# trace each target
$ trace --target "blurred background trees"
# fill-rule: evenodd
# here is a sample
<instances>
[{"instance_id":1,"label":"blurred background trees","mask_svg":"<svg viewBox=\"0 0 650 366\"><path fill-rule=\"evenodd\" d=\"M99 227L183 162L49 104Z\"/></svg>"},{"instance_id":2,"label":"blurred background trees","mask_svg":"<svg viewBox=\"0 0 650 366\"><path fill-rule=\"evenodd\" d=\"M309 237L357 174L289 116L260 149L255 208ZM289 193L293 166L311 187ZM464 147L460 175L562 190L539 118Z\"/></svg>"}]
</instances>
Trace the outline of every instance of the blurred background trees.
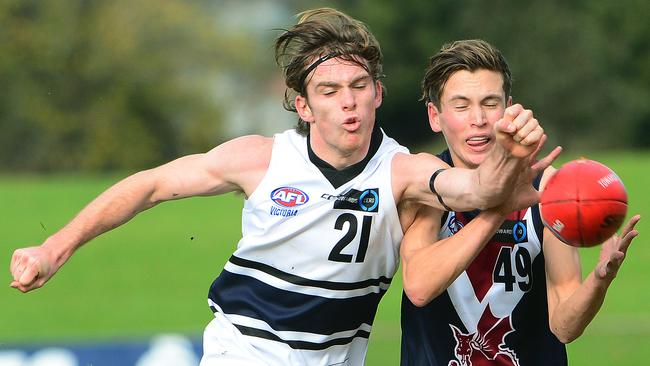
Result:
<instances>
[{"instance_id":1,"label":"blurred background trees","mask_svg":"<svg viewBox=\"0 0 650 366\"><path fill-rule=\"evenodd\" d=\"M272 42L279 30L295 22L294 13L316 6L334 6L366 22L384 47L387 96L379 112L380 125L405 145L422 146L442 138L431 135L418 88L427 58L445 43L458 39L483 38L500 48L510 63L515 78L513 99L533 109L548 131L551 142L574 150L640 148L650 148L650 44L650 23L644 19L650 12L650 3L644 0L598 1L582 0L526 3L512 0L435 0L276 1L88 0L4 0L0 8L0 172L99 171L143 169L185 154L204 151L228 138L247 133L269 134L292 127L296 116L282 110L281 103L284 88L273 60Z\"/></svg>"},{"instance_id":2,"label":"blurred background trees","mask_svg":"<svg viewBox=\"0 0 650 366\"><path fill-rule=\"evenodd\" d=\"M357 0L350 12L362 18L372 29L382 45L385 55L386 84L390 93L379 114L383 122L391 125L390 133L404 144L418 144L431 137L423 104L418 101L420 94L419 85L428 57L440 49L442 44L460 39L482 38L499 48L509 62L514 77L513 100L532 109L549 134L549 144L560 144L571 150L587 151L595 149L650 148L650 138L646 132L650 129L650 23L644 19L650 12L650 2L642 0L584 0L529 2L510 0L483 1L479 0L405 0L398 2L387 1Z\"/></svg>"}]
</instances>

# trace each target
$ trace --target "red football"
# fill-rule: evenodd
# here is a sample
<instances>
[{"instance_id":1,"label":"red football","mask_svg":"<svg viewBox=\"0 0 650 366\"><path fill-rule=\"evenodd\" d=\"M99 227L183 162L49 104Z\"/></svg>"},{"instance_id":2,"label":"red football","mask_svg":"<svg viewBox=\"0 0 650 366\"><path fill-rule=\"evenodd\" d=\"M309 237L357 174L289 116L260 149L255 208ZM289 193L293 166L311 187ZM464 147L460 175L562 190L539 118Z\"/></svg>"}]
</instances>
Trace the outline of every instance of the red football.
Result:
<instances>
[{"instance_id":1,"label":"red football","mask_svg":"<svg viewBox=\"0 0 650 366\"><path fill-rule=\"evenodd\" d=\"M613 235L621 226L625 218L627 210L627 194L622 181L613 171L606 166L596 161L585 159L580 159L566 163L550 178L541 194L541 214L544 225L548 228L563 242L576 247L588 247L600 244Z\"/></svg>"}]
</instances>

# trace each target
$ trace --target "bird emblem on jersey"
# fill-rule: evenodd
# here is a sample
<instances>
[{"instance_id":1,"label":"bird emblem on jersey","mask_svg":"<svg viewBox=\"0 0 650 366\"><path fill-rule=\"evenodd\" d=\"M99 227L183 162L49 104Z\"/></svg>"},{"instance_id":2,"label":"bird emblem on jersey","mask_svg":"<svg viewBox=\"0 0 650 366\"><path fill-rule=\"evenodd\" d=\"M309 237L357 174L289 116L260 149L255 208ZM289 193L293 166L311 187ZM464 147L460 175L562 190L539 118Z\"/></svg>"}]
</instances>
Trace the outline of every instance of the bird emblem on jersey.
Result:
<instances>
[{"instance_id":1,"label":"bird emblem on jersey","mask_svg":"<svg viewBox=\"0 0 650 366\"><path fill-rule=\"evenodd\" d=\"M456 346L454 352L457 359L449 361L448 366L483 366L492 365L519 366L519 362L514 351L508 348L505 343L505 339L506 335L514 331L511 322L510 315L503 318L495 318L488 304L477 325L477 331L473 333L464 333L457 327L452 324L449 324L456 342Z\"/></svg>"}]
</instances>

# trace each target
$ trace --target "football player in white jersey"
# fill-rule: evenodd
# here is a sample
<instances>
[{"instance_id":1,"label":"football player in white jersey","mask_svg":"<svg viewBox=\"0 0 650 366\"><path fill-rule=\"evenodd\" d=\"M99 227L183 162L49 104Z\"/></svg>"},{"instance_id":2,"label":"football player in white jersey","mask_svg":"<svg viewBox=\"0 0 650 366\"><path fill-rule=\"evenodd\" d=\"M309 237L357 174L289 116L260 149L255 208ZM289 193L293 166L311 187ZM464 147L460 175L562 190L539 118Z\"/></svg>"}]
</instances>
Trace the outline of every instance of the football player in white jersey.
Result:
<instances>
[{"instance_id":1,"label":"football player in white jersey","mask_svg":"<svg viewBox=\"0 0 650 366\"><path fill-rule=\"evenodd\" d=\"M616 235L602 244L600 260L595 269L582 281L579 256L576 248L563 243L542 225L537 205L523 210L516 202L512 202L478 213L423 206L405 235L401 248L404 290L402 305L402 365L460 365L488 363L502 365L561 365L567 363L564 345L580 336L602 305L606 292L622 263L630 243L639 233L633 228L640 218L636 214L623 229L620 237ZM449 148L439 156L455 167L475 169L485 162L495 144L489 137L493 128L512 105L511 88L512 80L508 64L499 51L483 40L464 40L445 45L431 58L422 83L430 124L434 132L442 132ZM536 179L542 188L555 169L549 167ZM531 110L521 112L532 116Z\"/></svg>"},{"instance_id":2,"label":"football player in white jersey","mask_svg":"<svg viewBox=\"0 0 650 366\"><path fill-rule=\"evenodd\" d=\"M517 173L525 169L530 177L550 164L557 154L553 153L538 162L531 161L543 141L543 128L520 106L510 107L488 136L495 146L479 169L452 168L434 156L426 154L412 155L383 133L375 122L375 112L382 102L382 56L379 45L364 24L336 10L325 8L303 12L297 24L276 39L276 60L283 69L288 90L285 107L299 115L299 127L271 137L245 136L228 141L205 153L186 156L150 170L141 171L122 180L94 199L70 222L38 246L15 250L11 262L12 286L24 293L43 286L80 246L99 235L124 224L140 212L168 200L238 191L245 194L241 242L210 290L208 302L216 317L205 330L203 365L363 365L369 334L377 305L397 269L401 236L414 217L413 208L420 204L464 210L485 209L501 204L515 188L529 205L537 200L537 191Z\"/></svg>"}]
</instances>

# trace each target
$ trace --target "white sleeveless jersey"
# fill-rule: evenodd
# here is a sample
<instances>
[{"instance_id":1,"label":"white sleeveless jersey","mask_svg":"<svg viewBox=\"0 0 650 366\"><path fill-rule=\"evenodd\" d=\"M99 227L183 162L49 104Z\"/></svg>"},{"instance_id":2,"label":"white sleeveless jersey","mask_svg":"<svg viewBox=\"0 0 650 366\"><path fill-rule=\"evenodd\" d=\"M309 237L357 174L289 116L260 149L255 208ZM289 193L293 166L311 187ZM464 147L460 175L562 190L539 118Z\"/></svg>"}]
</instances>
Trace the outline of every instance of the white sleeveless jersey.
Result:
<instances>
[{"instance_id":1,"label":"white sleeveless jersey","mask_svg":"<svg viewBox=\"0 0 650 366\"><path fill-rule=\"evenodd\" d=\"M261 359L272 365L362 365L366 354L368 338L379 301L387 289L397 268L399 259L399 244L403 236L391 187L391 162L395 152L409 152L384 133L380 147L360 174L336 189L309 159L306 138L290 130L275 136L270 165L265 176L244 205L242 219L243 236L236 250L210 289L208 302L214 311L224 315L239 331Z\"/></svg>"}]
</instances>

